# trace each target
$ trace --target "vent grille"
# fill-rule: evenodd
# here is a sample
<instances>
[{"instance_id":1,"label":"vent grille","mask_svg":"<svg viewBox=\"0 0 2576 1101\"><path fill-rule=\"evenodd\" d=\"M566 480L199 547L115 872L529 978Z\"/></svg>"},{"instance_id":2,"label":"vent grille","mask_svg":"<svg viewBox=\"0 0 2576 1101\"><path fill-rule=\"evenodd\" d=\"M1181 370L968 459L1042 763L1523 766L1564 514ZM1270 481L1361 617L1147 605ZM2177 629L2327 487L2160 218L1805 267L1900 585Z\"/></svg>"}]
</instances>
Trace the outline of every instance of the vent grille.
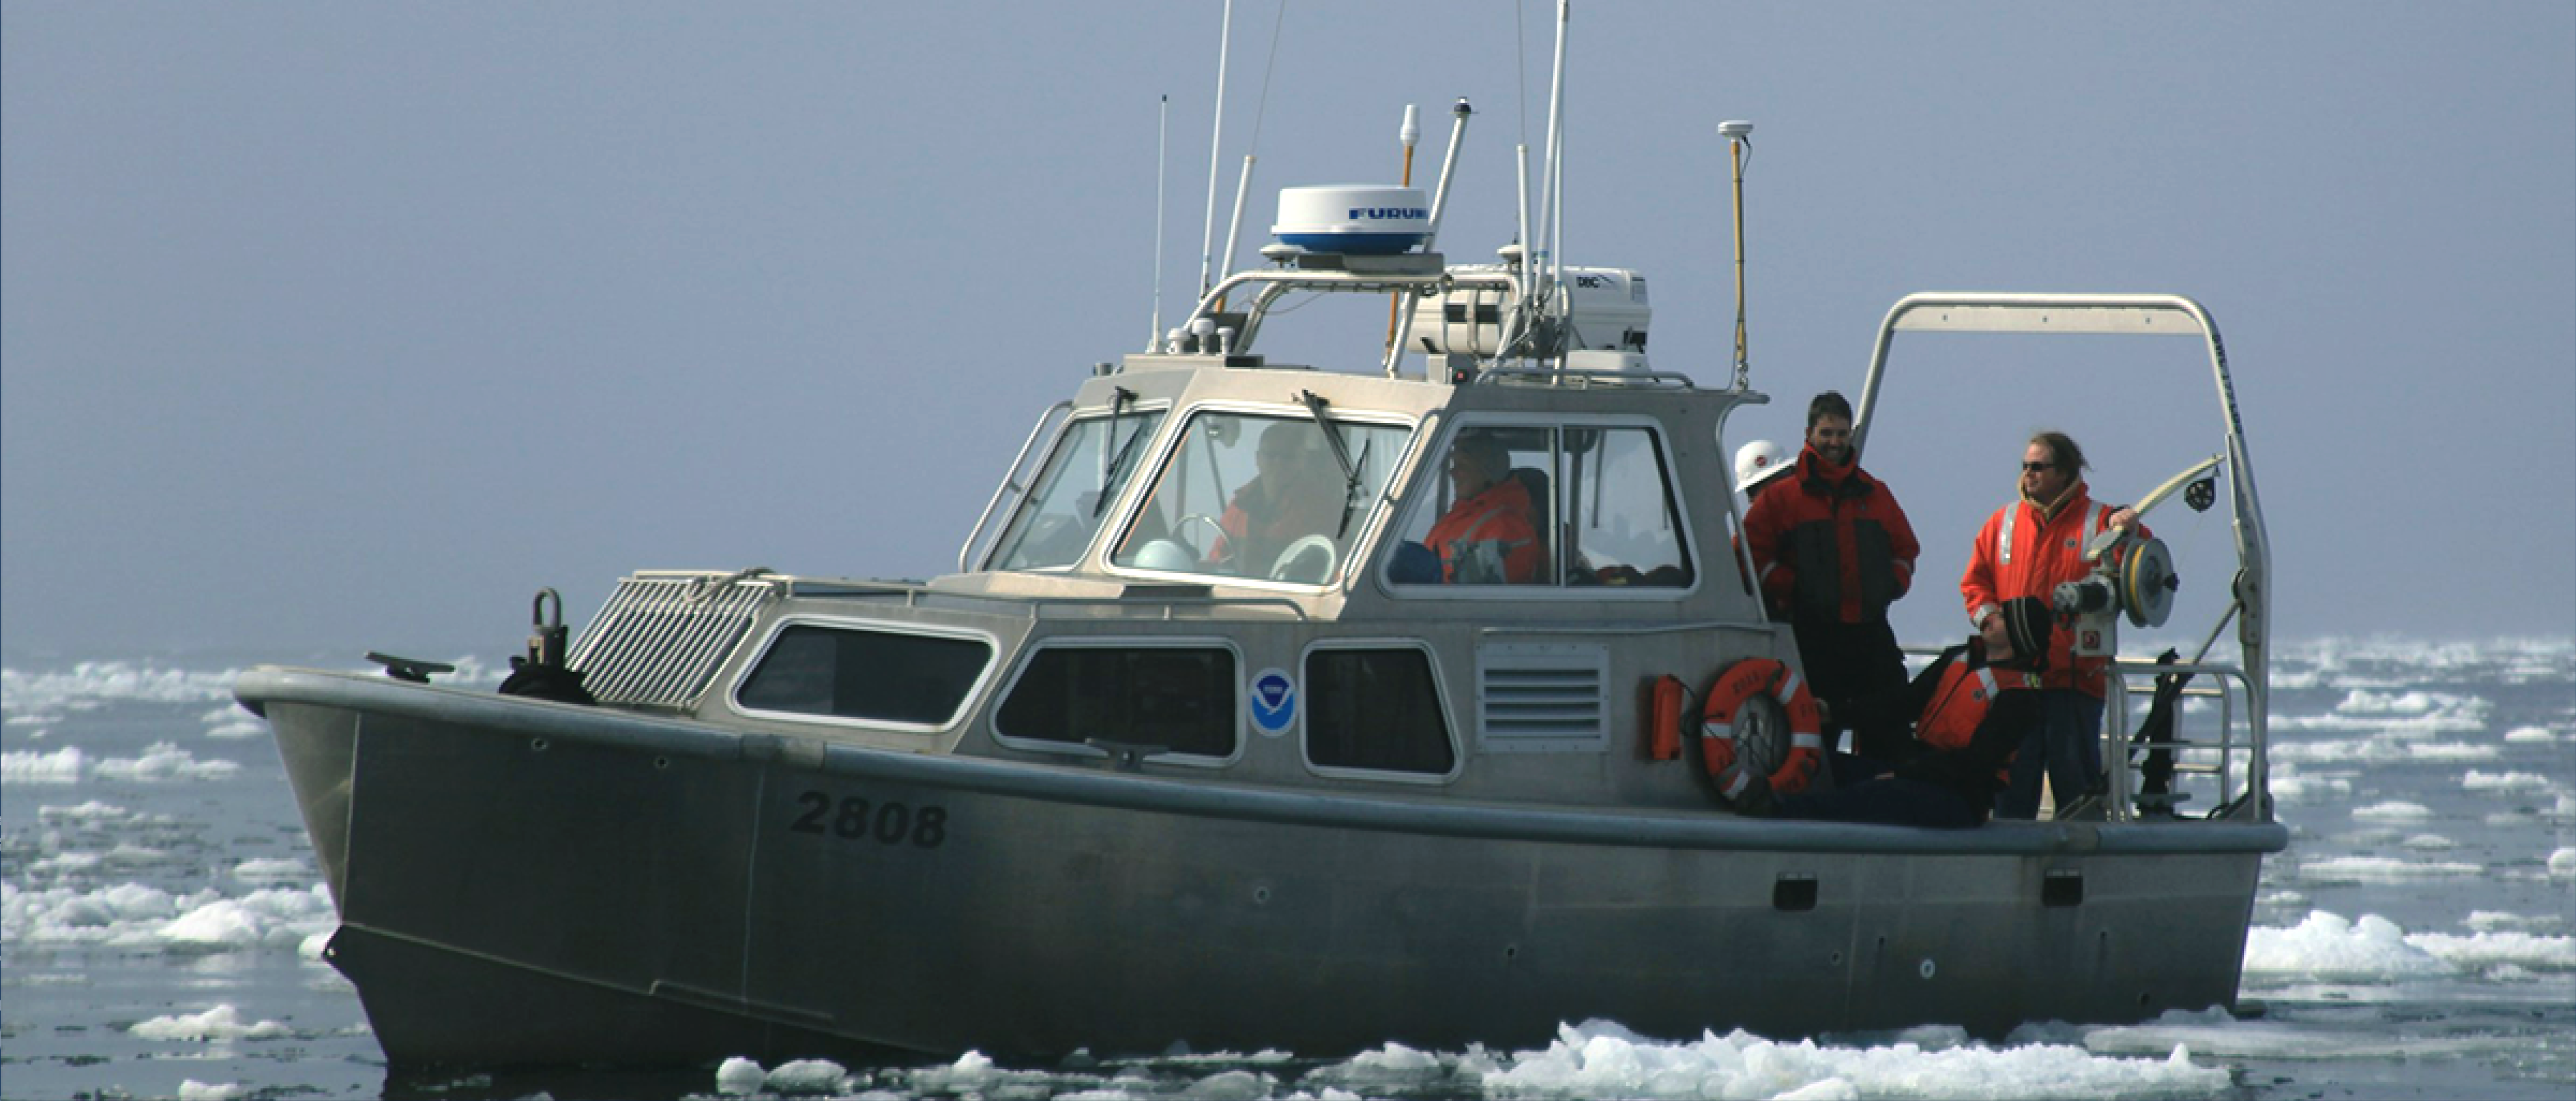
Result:
<instances>
[{"instance_id":1,"label":"vent grille","mask_svg":"<svg viewBox=\"0 0 2576 1101\"><path fill-rule=\"evenodd\" d=\"M624 578L566 660L568 667L585 674L584 685L601 702L685 708L692 705L753 624L761 607L778 593L768 581L714 573Z\"/></svg>"},{"instance_id":2,"label":"vent grille","mask_svg":"<svg viewBox=\"0 0 2576 1101\"><path fill-rule=\"evenodd\" d=\"M1607 649L1597 645L1555 644L1494 644L1478 649L1479 741L1484 750L1496 752L1564 752L1605 750L1609 744L1604 688L1608 679Z\"/></svg>"}]
</instances>

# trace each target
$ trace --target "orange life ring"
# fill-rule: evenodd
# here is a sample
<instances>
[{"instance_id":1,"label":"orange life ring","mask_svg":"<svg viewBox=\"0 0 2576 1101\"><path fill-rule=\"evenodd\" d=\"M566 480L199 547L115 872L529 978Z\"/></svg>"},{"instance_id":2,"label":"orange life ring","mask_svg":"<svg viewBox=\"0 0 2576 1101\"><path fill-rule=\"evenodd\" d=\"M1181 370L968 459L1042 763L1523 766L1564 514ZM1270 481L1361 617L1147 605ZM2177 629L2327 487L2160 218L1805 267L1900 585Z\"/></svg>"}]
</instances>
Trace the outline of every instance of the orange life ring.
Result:
<instances>
[{"instance_id":1,"label":"orange life ring","mask_svg":"<svg viewBox=\"0 0 2576 1101\"><path fill-rule=\"evenodd\" d=\"M1805 790L1821 765L1823 748L1821 710L1802 677L1778 659L1750 658L1735 663L1719 675L1708 696L1701 733L1703 763L1724 797L1733 800L1745 790L1754 776L1737 758L1738 723L1743 719L1746 702L1758 694L1777 702L1785 715L1790 734L1790 750L1768 778L1773 793L1788 794Z\"/></svg>"}]
</instances>

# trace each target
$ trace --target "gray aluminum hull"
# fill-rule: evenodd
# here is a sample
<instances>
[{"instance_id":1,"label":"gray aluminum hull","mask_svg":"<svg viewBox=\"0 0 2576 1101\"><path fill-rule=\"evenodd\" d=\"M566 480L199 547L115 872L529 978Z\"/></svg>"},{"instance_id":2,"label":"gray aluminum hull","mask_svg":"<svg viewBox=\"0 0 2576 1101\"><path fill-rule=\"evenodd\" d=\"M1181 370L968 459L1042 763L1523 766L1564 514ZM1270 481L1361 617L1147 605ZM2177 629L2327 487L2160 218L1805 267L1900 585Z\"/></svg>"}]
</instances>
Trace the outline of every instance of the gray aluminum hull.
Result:
<instances>
[{"instance_id":1,"label":"gray aluminum hull","mask_svg":"<svg viewBox=\"0 0 2576 1101\"><path fill-rule=\"evenodd\" d=\"M875 751L677 721L334 674L262 669L241 679L239 697L270 720L341 915L330 959L356 983L386 1054L395 1065L701 1061L729 1055L1014 1054L1286 1049L1321 1057L1397 1041L1424 1047L1541 1045L1560 1023L1602 1017L1663 1037L1740 1027L1777 1037L1944 1022L1992 1036L2028 1020L2125 1021L2234 1002L2260 857L2287 844L2280 825L2007 823L1967 832L1746 820L1721 813L1595 812L1272 790L1186 778Z\"/></svg>"}]
</instances>

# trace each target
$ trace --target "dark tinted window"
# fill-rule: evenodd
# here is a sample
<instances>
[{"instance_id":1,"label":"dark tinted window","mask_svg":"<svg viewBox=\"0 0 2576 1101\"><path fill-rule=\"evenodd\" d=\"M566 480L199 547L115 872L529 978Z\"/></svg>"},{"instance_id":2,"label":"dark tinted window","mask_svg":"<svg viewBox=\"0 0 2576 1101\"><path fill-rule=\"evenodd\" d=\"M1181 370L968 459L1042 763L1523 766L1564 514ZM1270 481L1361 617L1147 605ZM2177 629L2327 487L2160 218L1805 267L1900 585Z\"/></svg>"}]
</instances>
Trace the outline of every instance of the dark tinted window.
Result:
<instances>
[{"instance_id":1,"label":"dark tinted window","mask_svg":"<svg viewBox=\"0 0 2576 1101\"><path fill-rule=\"evenodd\" d=\"M953 717L992 656L991 646L980 640L926 636L793 624L784 629L736 695L736 702L744 708L929 725L945 724Z\"/></svg>"},{"instance_id":2,"label":"dark tinted window","mask_svg":"<svg viewBox=\"0 0 2576 1101\"><path fill-rule=\"evenodd\" d=\"M1006 737L1083 744L1089 737L1161 748L1177 753L1221 757L1233 753L1237 728L1235 663L1231 652L1220 648L1125 648L1059 647L1041 650L1031 661L997 714L997 730Z\"/></svg>"},{"instance_id":3,"label":"dark tinted window","mask_svg":"<svg viewBox=\"0 0 2576 1101\"><path fill-rule=\"evenodd\" d=\"M1308 701L1306 732L1308 758L1315 766L1438 774L1451 771L1453 754L1427 654L1416 648L1379 650L1331 649L1314 651L1307 657L1305 678Z\"/></svg>"}]
</instances>

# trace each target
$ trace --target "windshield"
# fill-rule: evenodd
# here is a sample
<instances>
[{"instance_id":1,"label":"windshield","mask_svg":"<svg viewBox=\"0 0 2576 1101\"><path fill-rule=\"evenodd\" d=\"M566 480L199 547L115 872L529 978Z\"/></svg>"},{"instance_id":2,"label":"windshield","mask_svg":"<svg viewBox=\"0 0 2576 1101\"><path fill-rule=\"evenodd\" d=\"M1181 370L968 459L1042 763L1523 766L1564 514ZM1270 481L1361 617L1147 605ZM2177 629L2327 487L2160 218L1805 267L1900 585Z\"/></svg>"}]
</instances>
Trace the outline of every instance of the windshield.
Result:
<instances>
[{"instance_id":1,"label":"windshield","mask_svg":"<svg viewBox=\"0 0 2576 1101\"><path fill-rule=\"evenodd\" d=\"M1328 583L1338 572L1401 455L1410 428L1332 418L1357 480L1347 475L1331 449L1325 425L1312 416L1201 412L1193 416L1133 525L1119 541L1111 561L1122 566L1179 573L1315 584Z\"/></svg>"},{"instance_id":2,"label":"windshield","mask_svg":"<svg viewBox=\"0 0 2576 1101\"><path fill-rule=\"evenodd\" d=\"M1060 568L1076 563L1109 512L1108 504L1121 491L1165 415L1163 410L1087 416L1071 422L1049 455L1033 489L1015 513L992 561L992 568L1002 570Z\"/></svg>"}]
</instances>

